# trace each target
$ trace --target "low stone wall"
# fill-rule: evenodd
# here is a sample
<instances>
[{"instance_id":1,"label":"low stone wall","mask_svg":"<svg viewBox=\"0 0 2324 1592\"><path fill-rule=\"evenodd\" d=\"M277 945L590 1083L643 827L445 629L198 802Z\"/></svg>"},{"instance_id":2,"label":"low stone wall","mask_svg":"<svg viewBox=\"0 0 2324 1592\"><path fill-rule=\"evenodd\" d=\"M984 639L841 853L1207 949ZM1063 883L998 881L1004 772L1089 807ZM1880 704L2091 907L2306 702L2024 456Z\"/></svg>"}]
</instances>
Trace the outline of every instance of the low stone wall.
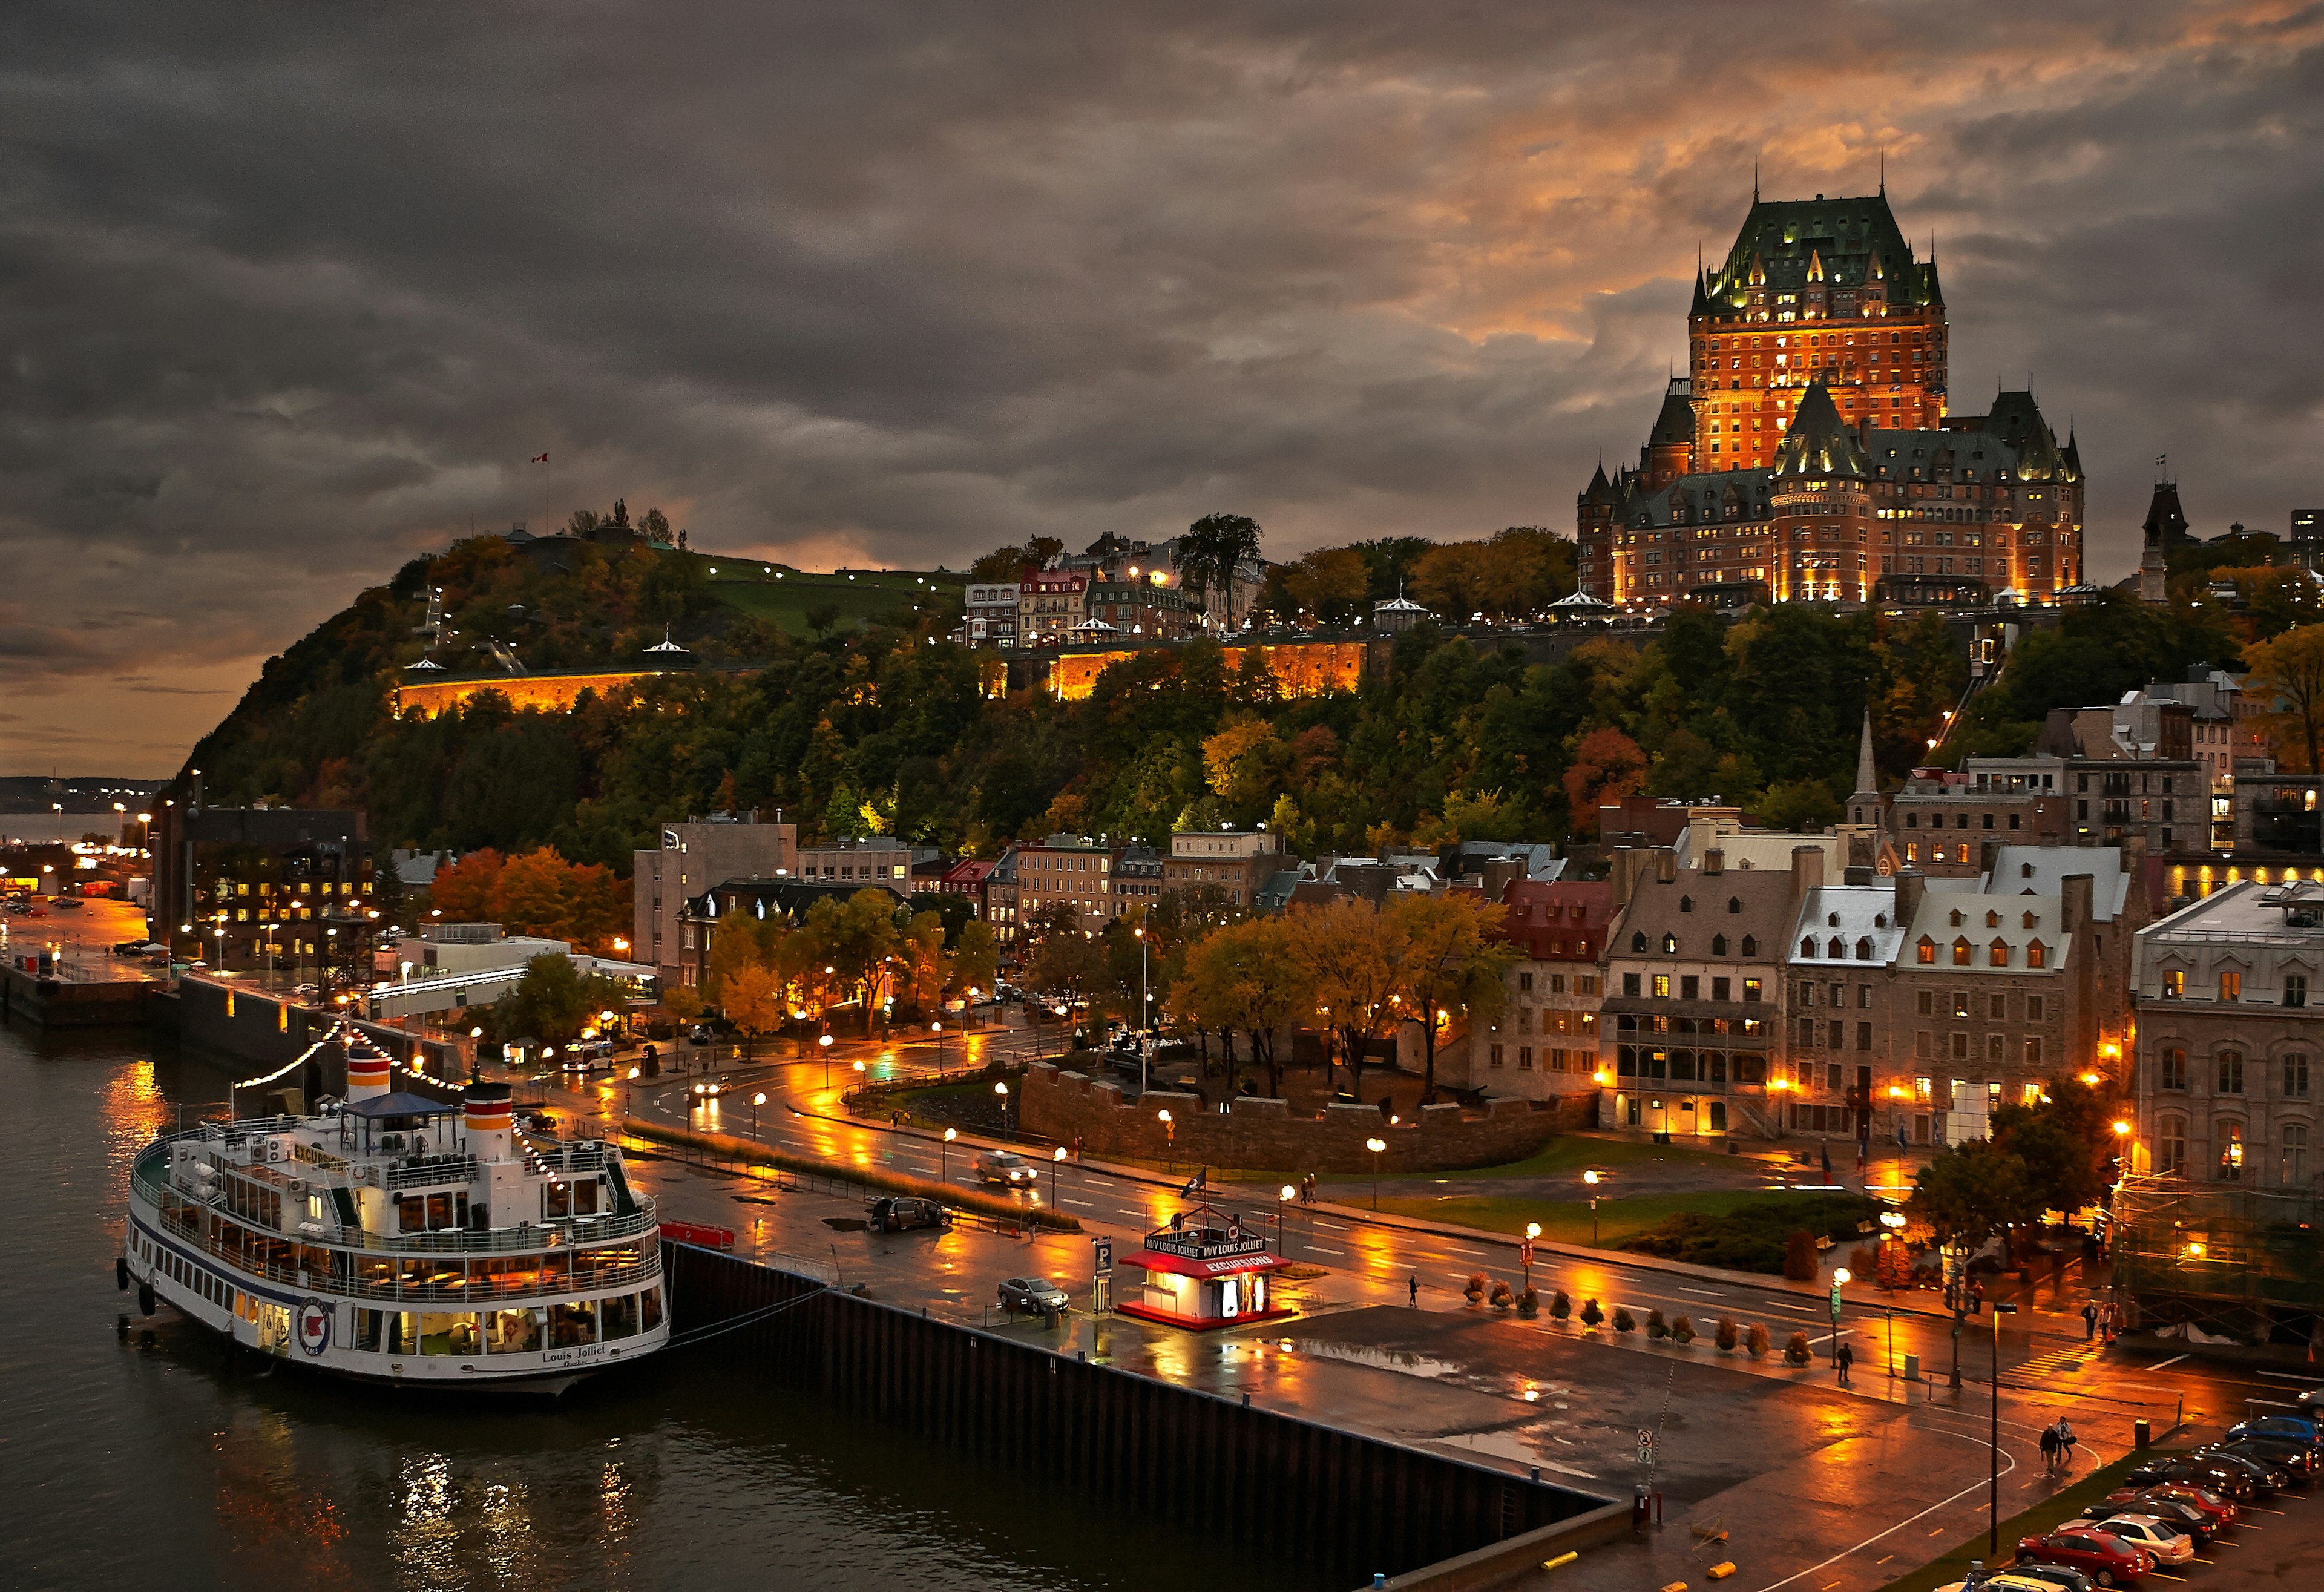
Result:
<instances>
[{"instance_id":1,"label":"low stone wall","mask_svg":"<svg viewBox=\"0 0 2324 1592\"><path fill-rule=\"evenodd\" d=\"M1283 1099L1236 1097L1222 1114L1193 1094L1152 1090L1135 1106L1126 1104L1121 1085L1038 1062L1028 1069L1020 1087L1021 1123L1031 1133L1062 1143L1079 1138L1088 1152L1296 1174L1310 1172L1359 1173L1379 1171L1438 1171L1493 1165L1526 1157L1560 1133L1593 1125L1597 1115L1596 1090L1542 1101L1491 1100L1483 1114L1471 1115L1452 1103L1422 1107L1418 1120L1388 1126L1375 1106L1334 1103L1319 1117L1296 1117ZM1375 1137L1388 1147L1376 1157L1365 1145ZM1174 1120L1167 1129L1157 1114L1166 1108Z\"/></svg>"},{"instance_id":2,"label":"low stone wall","mask_svg":"<svg viewBox=\"0 0 2324 1592\"><path fill-rule=\"evenodd\" d=\"M77 981L46 977L12 967L0 967L0 1022L21 1018L51 1029L135 1026L149 1020L152 983L141 979Z\"/></svg>"}]
</instances>

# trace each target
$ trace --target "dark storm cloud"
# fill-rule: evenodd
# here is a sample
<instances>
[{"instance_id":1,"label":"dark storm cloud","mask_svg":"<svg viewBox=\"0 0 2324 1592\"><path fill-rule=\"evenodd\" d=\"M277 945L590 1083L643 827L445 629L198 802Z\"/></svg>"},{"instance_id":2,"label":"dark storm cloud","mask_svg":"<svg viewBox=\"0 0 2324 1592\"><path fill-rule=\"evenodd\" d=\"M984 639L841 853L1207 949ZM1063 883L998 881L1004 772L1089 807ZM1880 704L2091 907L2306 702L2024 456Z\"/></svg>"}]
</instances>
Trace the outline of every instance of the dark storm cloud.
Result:
<instances>
[{"instance_id":1,"label":"dark storm cloud","mask_svg":"<svg viewBox=\"0 0 2324 1592\"><path fill-rule=\"evenodd\" d=\"M1674 359L1697 244L1721 252L1740 218L1756 157L1770 193L1864 191L1885 148L1900 220L1941 243L1959 409L2031 374L2046 409L2074 421L2091 471L2095 567L2125 567L2153 453L2171 452L2198 520L2272 525L2317 495L2314 293L2324 19L2293 5L2089 4L1993 12L1868 0L1775 5L1060 6L15 7L0 15L0 548L22 633L0 665L86 680L246 668L415 551L544 512L533 453L554 455L553 518L579 504L659 503L702 543L815 559L959 564L1004 537L1169 530L1219 506L1258 514L1276 551L1389 531L1473 534L1520 521L1563 524L1594 457L1634 452ZM161 717L123 737L166 765L189 732Z\"/></svg>"}]
</instances>

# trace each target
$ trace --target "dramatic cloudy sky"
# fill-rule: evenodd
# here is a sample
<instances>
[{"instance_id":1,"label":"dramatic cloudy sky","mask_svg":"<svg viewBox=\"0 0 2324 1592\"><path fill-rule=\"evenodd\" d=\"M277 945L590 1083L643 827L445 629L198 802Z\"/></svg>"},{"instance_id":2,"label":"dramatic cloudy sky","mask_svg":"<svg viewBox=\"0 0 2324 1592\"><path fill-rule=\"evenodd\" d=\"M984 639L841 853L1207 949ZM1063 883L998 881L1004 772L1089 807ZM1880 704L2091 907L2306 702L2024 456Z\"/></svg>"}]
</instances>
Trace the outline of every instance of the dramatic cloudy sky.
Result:
<instances>
[{"instance_id":1,"label":"dramatic cloudy sky","mask_svg":"<svg viewBox=\"0 0 2324 1592\"><path fill-rule=\"evenodd\" d=\"M1595 455L1635 452L1682 339L1695 250L1731 240L1758 160L1771 195L1865 191L1885 146L1892 200L1910 236L1938 238L1952 319L1956 407L2030 377L2060 428L2072 416L2092 475L2093 571L2109 579L2131 562L2155 453L2169 451L2202 529L2319 504L2319 237L2324 223L2324 7L2262 0L1979 6L1831 0L1707 4L960 5L105 5L22 1L0 26L0 772L167 773L268 655L408 557L466 531L544 518L539 452L555 456L553 509L659 503L702 544L819 563L960 564L1004 538L1169 531L1215 507L1254 513L1274 553L1378 532L1477 535L1516 522L1563 525Z\"/></svg>"}]
</instances>

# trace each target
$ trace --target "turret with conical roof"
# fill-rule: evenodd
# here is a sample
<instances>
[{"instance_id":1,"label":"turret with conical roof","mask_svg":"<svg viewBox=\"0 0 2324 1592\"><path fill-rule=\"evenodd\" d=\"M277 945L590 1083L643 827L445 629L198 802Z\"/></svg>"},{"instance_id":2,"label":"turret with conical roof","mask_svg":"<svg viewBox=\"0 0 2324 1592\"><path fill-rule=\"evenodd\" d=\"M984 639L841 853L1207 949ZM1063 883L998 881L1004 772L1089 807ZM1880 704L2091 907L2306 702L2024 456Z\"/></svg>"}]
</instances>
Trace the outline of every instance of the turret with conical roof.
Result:
<instances>
[{"instance_id":1,"label":"turret with conical roof","mask_svg":"<svg viewBox=\"0 0 2324 1592\"><path fill-rule=\"evenodd\" d=\"M1663 403L1640 458L1644 487L1651 492L1692 470L1696 421L1690 377L1675 376L1669 380Z\"/></svg>"},{"instance_id":2,"label":"turret with conical roof","mask_svg":"<svg viewBox=\"0 0 2324 1592\"><path fill-rule=\"evenodd\" d=\"M1773 468L1777 477L1863 478L1870 474L1869 463L1861 441L1844 421L1822 381L1812 382L1800 401L1796 416L1778 446Z\"/></svg>"},{"instance_id":3,"label":"turret with conical roof","mask_svg":"<svg viewBox=\"0 0 2324 1592\"><path fill-rule=\"evenodd\" d=\"M2142 526L2143 539L2137 586L2142 602L2160 606L2167 601L2168 553L2194 541L2173 480L2164 459L2157 459L2163 478L2156 482L2147 514Z\"/></svg>"},{"instance_id":4,"label":"turret with conical roof","mask_svg":"<svg viewBox=\"0 0 2324 1592\"><path fill-rule=\"evenodd\" d=\"M1875 762L1872 719L1868 707L1863 718L1855 791L1849 799L1848 809L1850 824L1858 827L1878 828L1884 824L1886 809L1880 791Z\"/></svg>"}]
</instances>

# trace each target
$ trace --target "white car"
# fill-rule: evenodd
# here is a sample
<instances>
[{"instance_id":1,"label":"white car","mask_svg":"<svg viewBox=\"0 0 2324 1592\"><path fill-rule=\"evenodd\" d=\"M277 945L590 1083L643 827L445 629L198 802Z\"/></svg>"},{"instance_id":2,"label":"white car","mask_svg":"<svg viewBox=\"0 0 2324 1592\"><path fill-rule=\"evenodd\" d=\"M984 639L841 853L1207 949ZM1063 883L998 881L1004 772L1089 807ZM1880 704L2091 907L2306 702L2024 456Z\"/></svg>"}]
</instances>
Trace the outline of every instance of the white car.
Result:
<instances>
[{"instance_id":1,"label":"white car","mask_svg":"<svg viewBox=\"0 0 2324 1592\"><path fill-rule=\"evenodd\" d=\"M2142 1514L2119 1514L2070 1522L2056 1530L2101 1532L2153 1555L2159 1564L2178 1565L2192 1561L2197 1551L2194 1537L2181 1528L2157 1516Z\"/></svg>"}]
</instances>

